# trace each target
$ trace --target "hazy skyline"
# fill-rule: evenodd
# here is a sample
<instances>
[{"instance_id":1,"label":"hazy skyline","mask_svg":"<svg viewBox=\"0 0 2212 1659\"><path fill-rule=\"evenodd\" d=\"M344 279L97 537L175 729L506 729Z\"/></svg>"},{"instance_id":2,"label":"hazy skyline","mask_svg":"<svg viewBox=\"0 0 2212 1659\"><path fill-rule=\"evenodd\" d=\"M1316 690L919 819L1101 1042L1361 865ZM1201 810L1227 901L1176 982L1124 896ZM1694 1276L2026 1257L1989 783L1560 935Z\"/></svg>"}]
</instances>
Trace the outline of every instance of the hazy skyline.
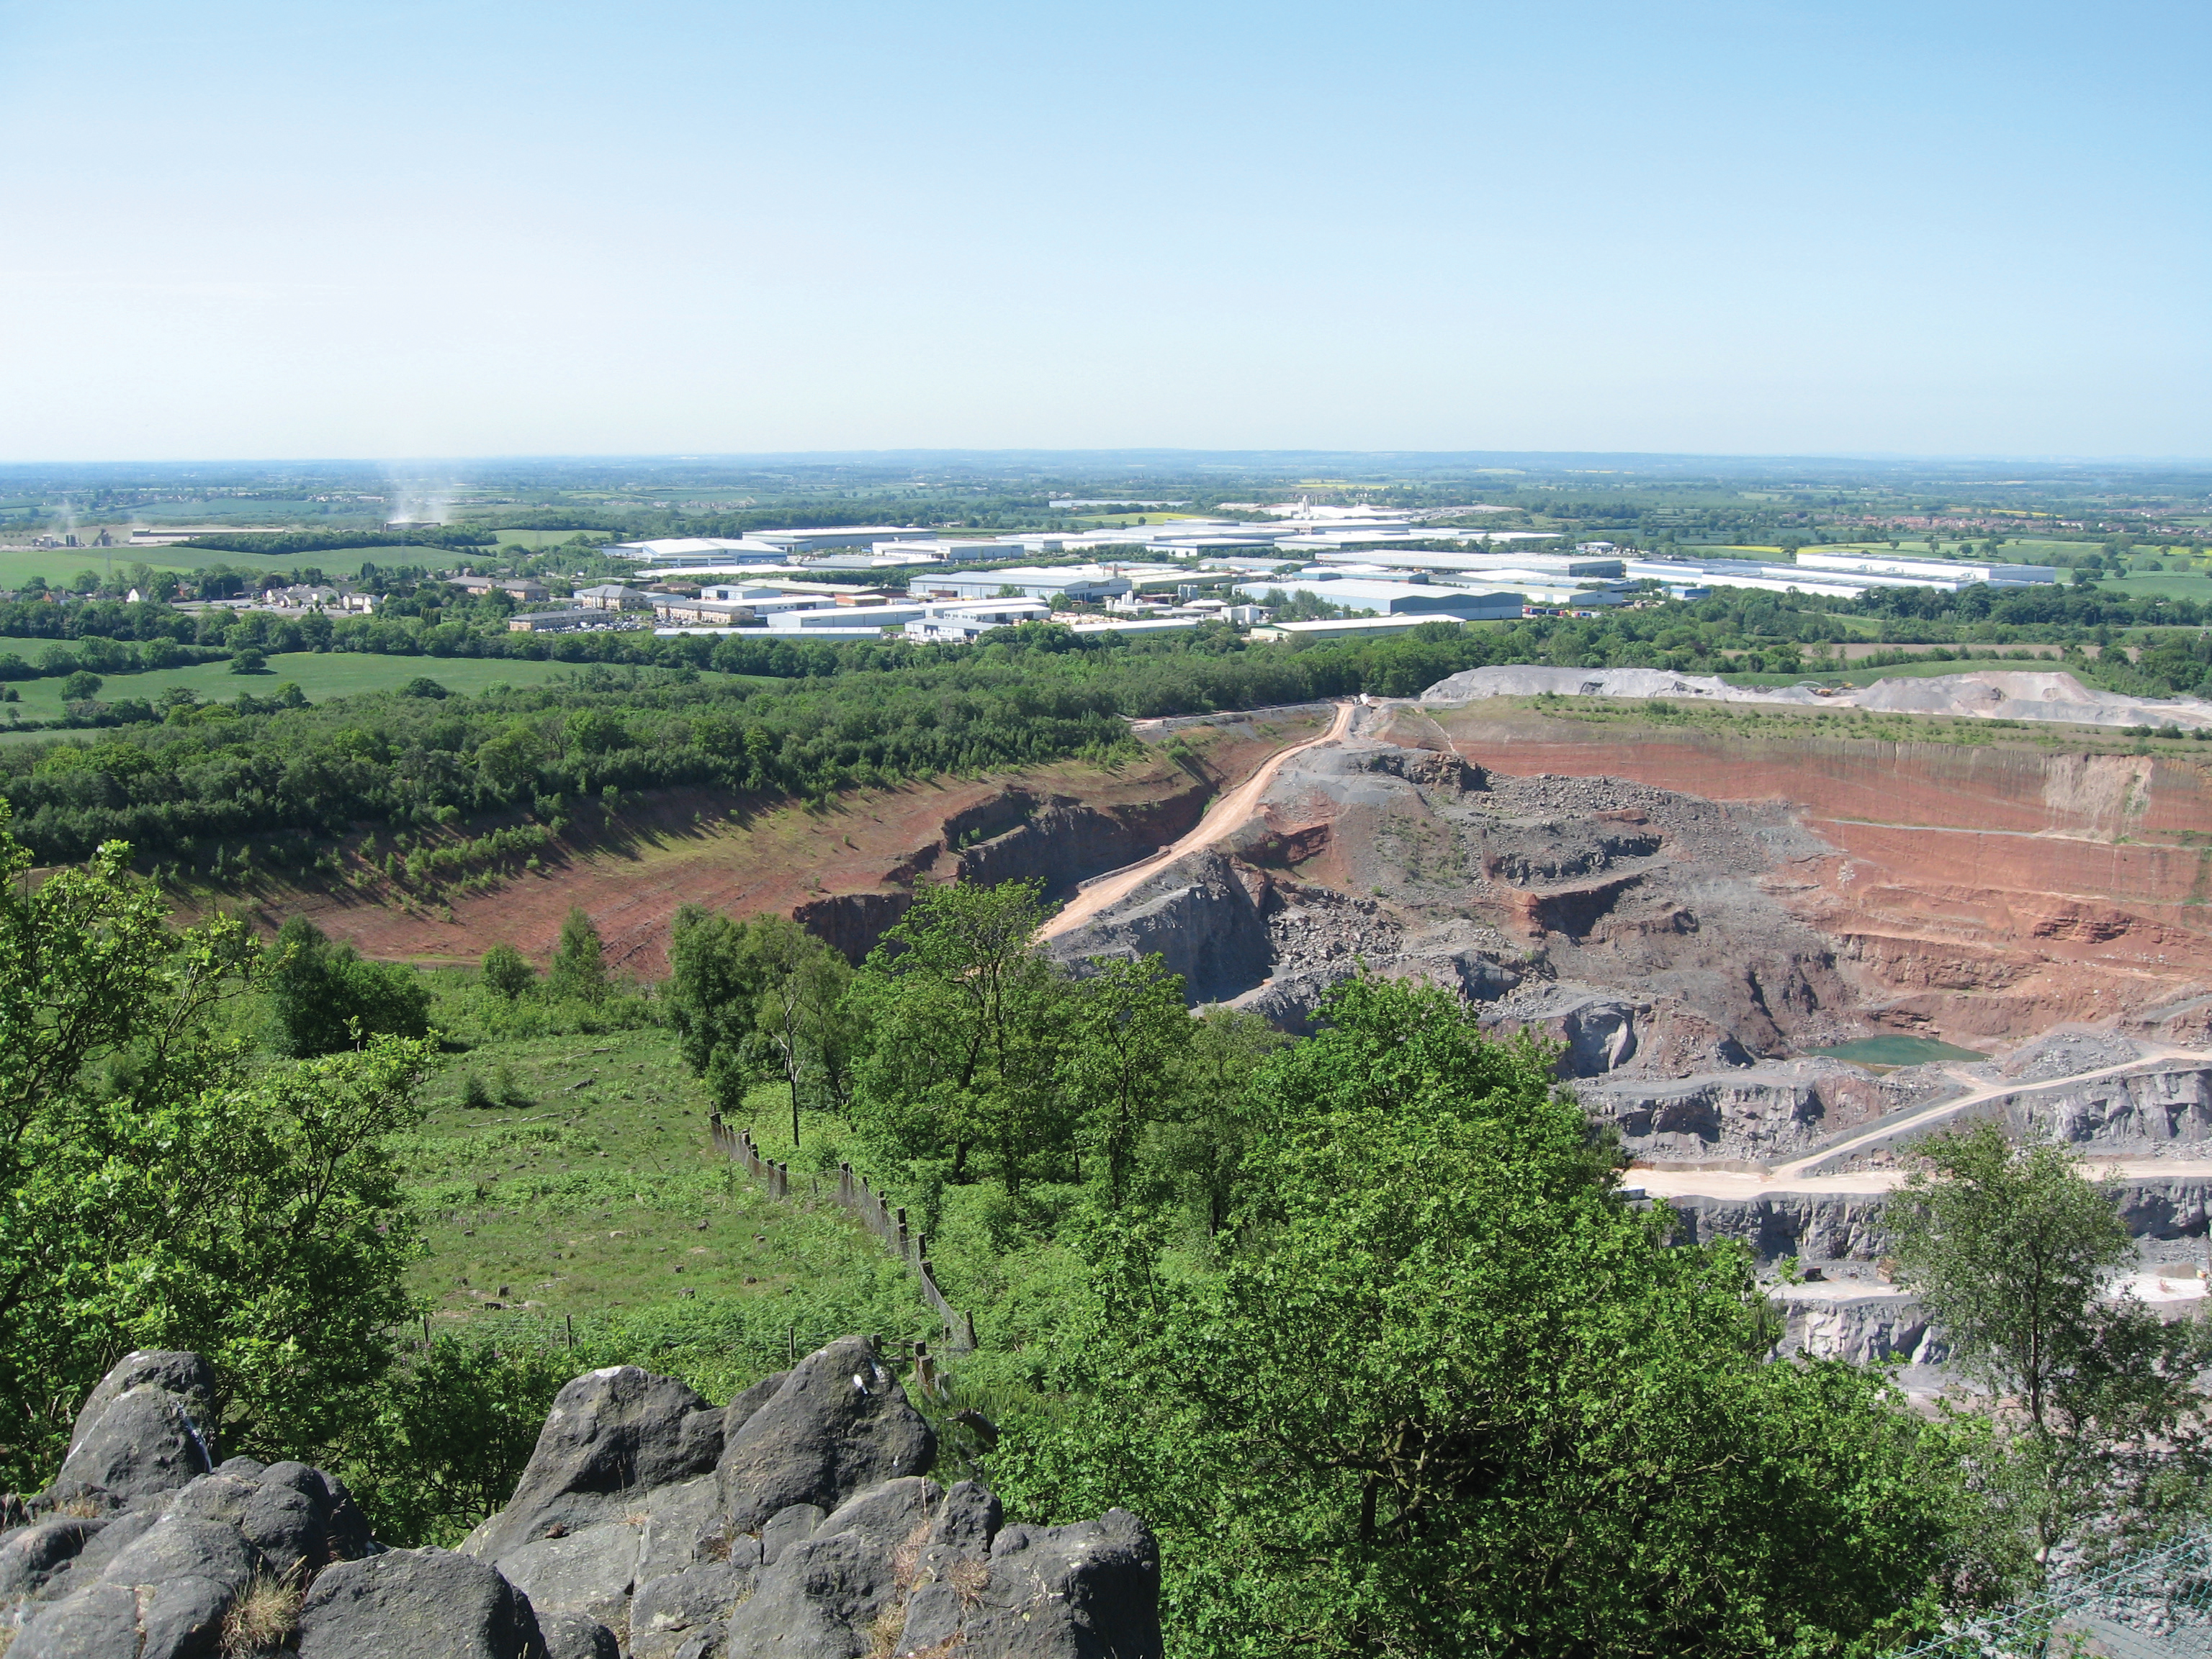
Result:
<instances>
[{"instance_id":1,"label":"hazy skyline","mask_svg":"<svg viewBox=\"0 0 2212 1659\"><path fill-rule=\"evenodd\" d=\"M2212 27L2203 7L1876 4L1196 6L426 4L0 3L0 164L15 233L0 262L0 459L680 453L968 447L1378 448L2210 456L2208 179L2193 99Z\"/></svg>"}]
</instances>

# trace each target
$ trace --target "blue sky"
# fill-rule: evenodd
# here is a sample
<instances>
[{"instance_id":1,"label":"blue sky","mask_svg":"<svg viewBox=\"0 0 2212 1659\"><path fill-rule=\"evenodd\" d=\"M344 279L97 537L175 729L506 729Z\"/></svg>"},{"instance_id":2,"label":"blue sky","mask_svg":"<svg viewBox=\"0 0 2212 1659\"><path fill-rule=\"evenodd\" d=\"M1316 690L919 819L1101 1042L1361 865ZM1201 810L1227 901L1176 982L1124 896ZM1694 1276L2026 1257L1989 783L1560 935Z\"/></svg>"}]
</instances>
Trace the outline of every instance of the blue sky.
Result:
<instances>
[{"instance_id":1,"label":"blue sky","mask_svg":"<svg viewBox=\"0 0 2212 1659\"><path fill-rule=\"evenodd\" d=\"M1284 447L2212 456L2212 152L2202 107L2212 9L2202 4L1700 3L326 3L322 0L0 0L0 459L700 453L893 447Z\"/></svg>"}]
</instances>

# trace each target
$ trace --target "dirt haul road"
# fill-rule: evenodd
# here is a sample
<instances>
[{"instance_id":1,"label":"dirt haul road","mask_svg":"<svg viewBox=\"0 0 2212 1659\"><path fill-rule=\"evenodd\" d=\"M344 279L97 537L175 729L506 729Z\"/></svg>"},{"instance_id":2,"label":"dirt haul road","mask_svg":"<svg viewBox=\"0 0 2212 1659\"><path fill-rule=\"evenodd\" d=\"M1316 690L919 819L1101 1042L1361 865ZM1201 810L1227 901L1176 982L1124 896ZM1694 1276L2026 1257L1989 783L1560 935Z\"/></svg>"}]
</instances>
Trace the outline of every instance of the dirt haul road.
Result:
<instances>
[{"instance_id":1,"label":"dirt haul road","mask_svg":"<svg viewBox=\"0 0 2212 1659\"><path fill-rule=\"evenodd\" d=\"M1058 937L1128 896L1165 866L1185 855L1218 842L1249 821L1264 793L1288 760L1310 750L1340 741L1348 732L1358 705L1348 701L1340 704L1328 730L1320 736L1286 748L1264 763L1243 783L1213 806L1198 826L1173 843L1138 863L1102 877L1079 892L1039 930L1039 941Z\"/></svg>"},{"instance_id":2,"label":"dirt haul road","mask_svg":"<svg viewBox=\"0 0 2212 1659\"><path fill-rule=\"evenodd\" d=\"M1920 1131L1994 1098L2050 1087L2091 1082L2166 1060L2212 1061L2212 1054L2164 1045L2148 1045L2149 1051L2140 1058L2037 1085L2010 1080L1986 1085L1957 1072L1953 1074L1975 1085L1968 1094L1930 1103L1918 1111L1887 1120L1861 1133L1763 1171L1697 1170L1653 1166L1632 1167L1620 1177L1624 1187L1639 1188L1653 1198L1697 1197L1742 1200L1786 1193L1878 1195L1899 1187L1911 1171L1899 1166L1824 1174L1813 1173L1821 1164L1875 1146L1908 1129ZM2212 1177L2212 1159L2100 1158L2083 1158L2079 1170L2087 1178L2109 1180Z\"/></svg>"}]
</instances>

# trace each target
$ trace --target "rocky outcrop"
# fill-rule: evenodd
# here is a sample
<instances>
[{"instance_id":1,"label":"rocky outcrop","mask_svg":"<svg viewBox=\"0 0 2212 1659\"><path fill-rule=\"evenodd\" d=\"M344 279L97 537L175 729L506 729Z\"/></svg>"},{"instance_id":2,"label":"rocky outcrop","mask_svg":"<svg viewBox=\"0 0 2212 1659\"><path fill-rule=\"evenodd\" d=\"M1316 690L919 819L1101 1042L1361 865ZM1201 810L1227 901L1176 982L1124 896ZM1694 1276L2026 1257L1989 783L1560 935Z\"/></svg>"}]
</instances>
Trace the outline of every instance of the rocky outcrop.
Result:
<instances>
[{"instance_id":1,"label":"rocky outcrop","mask_svg":"<svg viewBox=\"0 0 2212 1659\"><path fill-rule=\"evenodd\" d=\"M1153 1659L1161 1653L1158 1552L1144 1524L1122 1510L1058 1528L1005 1524L996 1498L970 1481L947 1490L928 1478L936 1439L866 1338L836 1342L718 1408L679 1382L625 1365L588 1373L562 1389L511 1503L454 1552L380 1546L341 1482L306 1465L236 1459L213 1468L206 1419L215 1380L197 1355L129 1355L87 1400L65 1466L70 1478L5 1510L29 1519L0 1532L0 1647L14 1659L201 1659L239 1650L225 1624L246 1602L289 1609L264 1648L319 1659L732 1659L746 1655L854 1659L959 1653L1045 1659Z\"/></svg>"},{"instance_id":2,"label":"rocky outcrop","mask_svg":"<svg viewBox=\"0 0 2212 1659\"><path fill-rule=\"evenodd\" d=\"M1092 958L1130 959L1158 952L1171 972L1183 975L1188 996L1199 1002L1227 1001L1268 979L1272 957L1266 915L1271 896L1265 875L1211 848L1178 859L1113 908L1050 941L1049 955L1078 971Z\"/></svg>"},{"instance_id":3,"label":"rocky outcrop","mask_svg":"<svg viewBox=\"0 0 2212 1659\"><path fill-rule=\"evenodd\" d=\"M1629 1155L1646 1161L1762 1164L1808 1153L1837 1133L1875 1121L1899 1103L1865 1070L1835 1060L1817 1058L1765 1062L1677 1079L1605 1079L1578 1085L1577 1095L1595 1121L1613 1127Z\"/></svg>"}]
</instances>

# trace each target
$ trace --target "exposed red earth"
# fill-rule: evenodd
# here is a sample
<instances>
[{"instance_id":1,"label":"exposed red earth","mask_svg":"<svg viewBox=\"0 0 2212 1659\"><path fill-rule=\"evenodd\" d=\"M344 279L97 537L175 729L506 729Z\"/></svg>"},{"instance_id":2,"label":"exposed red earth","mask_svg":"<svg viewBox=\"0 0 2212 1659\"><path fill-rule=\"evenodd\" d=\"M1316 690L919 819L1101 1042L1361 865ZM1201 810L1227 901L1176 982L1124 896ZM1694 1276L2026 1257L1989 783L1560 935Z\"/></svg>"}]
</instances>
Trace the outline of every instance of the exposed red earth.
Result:
<instances>
[{"instance_id":1,"label":"exposed red earth","mask_svg":"<svg viewBox=\"0 0 2212 1659\"><path fill-rule=\"evenodd\" d=\"M600 931L615 972L648 980L665 975L670 927L678 908L690 902L744 917L769 911L793 915L856 957L903 910L915 880L1043 876L1055 890L1139 859L1193 828L1220 791L1235 788L1281 751L1326 729L1333 710L1319 706L1171 723L1185 762L1158 745L1142 759L1109 768L1080 762L850 794L819 809L702 790L668 791L625 807L611 825L583 822L566 833L538 873L520 874L494 890L405 908L388 885L359 890L341 884L258 890L233 897L267 933L296 913L372 957L428 965L473 965L493 943L509 943L538 963L549 960L569 908L581 907Z\"/></svg>"},{"instance_id":2,"label":"exposed red earth","mask_svg":"<svg viewBox=\"0 0 2212 1659\"><path fill-rule=\"evenodd\" d=\"M2137 1014L2212 988L2212 780L2204 763L2126 753L2072 752L2038 744L1905 743L1815 735L1757 735L1559 718L1497 702L1429 710L1396 722L1396 735L1437 743L1441 733L1467 759L1507 774L1621 778L1710 799L1738 814L1784 811L1832 851L1787 860L1762 881L1795 916L1838 941L1839 962L1880 1025L1975 1046L2021 1039L2058 1022Z\"/></svg>"}]
</instances>

